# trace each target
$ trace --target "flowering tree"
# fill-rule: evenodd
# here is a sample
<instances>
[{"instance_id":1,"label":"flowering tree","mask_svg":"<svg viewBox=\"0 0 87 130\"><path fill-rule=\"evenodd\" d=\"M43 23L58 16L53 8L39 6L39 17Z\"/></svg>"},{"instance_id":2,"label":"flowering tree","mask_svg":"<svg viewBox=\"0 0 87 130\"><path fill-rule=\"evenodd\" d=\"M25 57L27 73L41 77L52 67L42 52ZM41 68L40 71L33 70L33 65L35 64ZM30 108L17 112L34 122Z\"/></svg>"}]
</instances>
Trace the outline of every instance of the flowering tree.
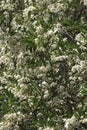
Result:
<instances>
[{"instance_id":1,"label":"flowering tree","mask_svg":"<svg viewBox=\"0 0 87 130\"><path fill-rule=\"evenodd\" d=\"M0 66L0 130L61 130L76 130L86 130L87 128L87 86L86 88L87 80L87 21L86 23L87 15L87 0L37 0L1 0L0 3Z\"/></svg>"}]
</instances>

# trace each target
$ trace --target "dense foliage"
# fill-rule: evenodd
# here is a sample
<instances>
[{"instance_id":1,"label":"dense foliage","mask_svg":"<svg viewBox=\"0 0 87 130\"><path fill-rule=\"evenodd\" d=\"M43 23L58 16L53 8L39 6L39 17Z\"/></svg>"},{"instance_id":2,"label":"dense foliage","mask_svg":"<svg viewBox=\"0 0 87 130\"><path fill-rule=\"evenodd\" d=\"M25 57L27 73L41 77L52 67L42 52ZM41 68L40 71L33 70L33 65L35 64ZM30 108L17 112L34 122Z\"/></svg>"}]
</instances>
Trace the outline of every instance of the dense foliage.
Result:
<instances>
[{"instance_id":1,"label":"dense foliage","mask_svg":"<svg viewBox=\"0 0 87 130\"><path fill-rule=\"evenodd\" d=\"M66 130L87 130L87 0L0 0L0 130Z\"/></svg>"}]
</instances>

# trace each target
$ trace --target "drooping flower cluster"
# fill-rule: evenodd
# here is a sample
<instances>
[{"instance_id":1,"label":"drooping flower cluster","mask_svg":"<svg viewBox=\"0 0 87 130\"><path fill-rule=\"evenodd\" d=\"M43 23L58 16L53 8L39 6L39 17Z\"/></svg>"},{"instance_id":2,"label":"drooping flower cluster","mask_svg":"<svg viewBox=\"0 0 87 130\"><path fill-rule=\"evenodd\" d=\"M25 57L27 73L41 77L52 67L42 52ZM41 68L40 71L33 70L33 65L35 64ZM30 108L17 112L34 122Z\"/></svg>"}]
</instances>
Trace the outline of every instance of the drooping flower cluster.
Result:
<instances>
[{"instance_id":1,"label":"drooping flower cluster","mask_svg":"<svg viewBox=\"0 0 87 130\"><path fill-rule=\"evenodd\" d=\"M85 15L87 7L86 0L75 1L69 0L22 0L1 0L0 3L0 122L0 129L2 130L6 129L7 130L13 129L14 130L21 130L25 129L30 130L53 130L64 129L64 127L68 130L75 129L76 127L78 130L81 124L81 128L87 128L84 124L84 119L86 120L87 116L87 90L86 86L87 82L87 40L86 36L87 30L86 15ZM77 118L83 117L83 119L77 122ZM65 125L63 123L63 118L66 118ZM74 114L78 116L75 117Z\"/></svg>"}]
</instances>

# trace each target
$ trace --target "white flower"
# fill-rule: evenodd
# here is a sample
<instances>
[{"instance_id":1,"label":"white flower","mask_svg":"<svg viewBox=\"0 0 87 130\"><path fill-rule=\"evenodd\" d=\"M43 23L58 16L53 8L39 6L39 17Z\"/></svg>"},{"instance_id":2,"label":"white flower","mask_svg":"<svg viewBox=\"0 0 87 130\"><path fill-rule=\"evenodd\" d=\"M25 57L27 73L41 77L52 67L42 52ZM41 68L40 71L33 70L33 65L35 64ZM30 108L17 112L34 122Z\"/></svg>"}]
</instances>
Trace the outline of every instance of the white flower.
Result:
<instances>
[{"instance_id":1,"label":"white flower","mask_svg":"<svg viewBox=\"0 0 87 130\"><path fill-rule=\"evenodd\" d=\"M86 61L82 60L84 61L80 61L81 68L85 68L85 70L87 66L86 65Z\"/></svg>"},{"instance_id":2,"label":"white flower","mask_svg":"<svg viewBox=\"0 0 87 130\"><path fill-rule=\"evenodd\" d=\"M0 54L3 55L5 54L6 49L7 48L3 47L2 46Z\"/></svg>"},{"instance_id":3,"label":"white flower","mask_svg":"<svg viewBox=\"0 0 87 130\"><path fill-rule=\"evenodd\" d=\"M0 81L2 84L6 84L7 83L7 79L4 77L0 77Z\"/></svg>"},{"instance_id":4,"label":"white flower","mask_svg":"<svg viewBox=\"0 0 87 130\"><path fill-rule=\"evenodd\" d=\"M16 74L18 75L16 75L15 73L14 78L16 79L20 79L21 77L21 75Z\"/></svg>"},{"instance_id":5,"label":"white flower","mask_svg":"<svg viewBox=\"0 0 87 130\"><path fill-rule=\"evenodd\" d=\"M42 130L54 130L54 128L48 127L47 127Z\"/></svg>"},{"instance_id":6,"label":"white flower","mask_svg":"<svg viewBox=\"0 0 87 130\"><path fill-rule=\"evenodd\" d=\"M53 62L62 61L68 58L68 56L67 55L64 55L60 56L57 57L53 56L52 55L51 59Z\"/></svg>"},{"instance_id":7,"label":"white flower","mask_svg":"<svg viewBox=\"0 0 87 130\"><path fill-rule=\"evenodd\" d=\"M53 44L51 45L52 49L56 49L57 45L58 44Z\"/></svg>"},{"instance_id":8,"label":"white flower","mask_svg":"<svg viewBox=\"0 0 87 130\"><path fill-rule=\"evenodd\" d=\"M59 1L57 2L56 2L52 4L48 5L48 8L50 12L57 13L61 13L62 15L62 12L66 9L66 5L63 4L63 2Z\"/></svg>"},{"instance_id":9,"label":"white flower","mask_svg":"<svg viewBox=\"0 0 87 130\"><path fill-rule=\"evenodd\" d=\"M74 115L69 119L64 119L65 125L64 126L66 130L71 130L77 126L78 125L78 121L76 117Z\"/></svg>"},{"instance_id":10,"label":"white flower","mask_svg":"<svg viewBox=\"0 0 87 130\"><path fill-rule=\"evenodd\" d=\"M47 90L45 90L44 95L44 99L48 98L49 94L49 91Z\"/></svg>"},{"instance_id":11,"label":"white flower","mask_svg":"<svg viewBox=\"0 0 87 130\"><path fill-rule=\"evenodd\" d=\"M37 27L36 28L36 32L38 35L41 34L43 29L41 25Z\"/></svg>"},{"instance_id":12,"label":"white flower","mask_svg":"<svg viewBox=\"0 0 87 130\"><path fill-rule=\"evenodd\" d=\"M29 6L29 7L24 9L23 13L23 17L24 17L26 21L28 17L28 13L33 11L37 9L33 6Z\"/></svg>"},{"instance_id":13,"label":"white flower","mask_svg":"<svg viewBox=\"0 0 87 130\"><path fill-rule=\"evenodd\" d=\"M59 32L61 31L61 27L62 27L60 23L56 23L58 24L54 24L54 33Z\"/></svg>"},{"instance_id":14,"label":"white flower","mask_svg":"<svg viewBox=\"0 0 87 130\"><path fill-rule=\"evenodd\" d=\"M4 55L0 57L0 64L2 64L2 63L7 65L7 63L8 65L10 61L8 57Z\"/></svg>"},{"instance_id":15,"label":"white flower","mask_svg":"<svg viewBox=\"0 0 87 130\"><path fill-rule=\"evenodd\" d=\"M81 72L82 68L81 65L75 65L73 66L71 71L73 72L77 72L75 71L80 72Z\"/></svg>"},{"instance_id":16,"label":"white flower","mask_svg":"<svg viewBox=\"0 0 87 130\"><path fill-rule=\"evenodd\" d=\"M84 118L82 121L83 125L85 122L87 125L87 118Z\"/></svg>"},{"instance_id":17,"label":"white flower","mask_svg":"<svg viewBox=\"0 0 87 130\"><path fill-rule=\"evenodd\" d=\"M40 126L38 130L43 130L42 126L41 128Z\"/></svg>"},{"instance_id":18,"label":"white flower","mask_svg":"<svg viewBox=\"0 0 87 130\"><path fill-rule=\"evenodd\" d=\"M39 42L39 39L37 38L34 39L35 41L36 46Z\"/></svg>"},{"instance_id":19,"label":"white flower","mask_svg":"<svg viewBox=\"0 0 87 130\"><path fill-rule=\"evenodd\" d=\"M54 130L54 128L50 127L44 127L46 128L41 127L40 126L38 130Z\"/></svg>"},{"instance_id":20,"label":"white flower","mask_svg":"<svg viewBox=\"0 0 87 130\"><path fill-rule=\"evenodd\" d=\"M47 35L48 37L53 35L53 33L54 35L53 30L49 30L47 33Z\"/></svg>"},{"instance_id":21,"label":"white flower","mask_svg":"<svg viewBox=\"0 0 87 130\"><path fill-rule=\"evenodd\" d=\"M45 81L43 81L42 84L44 86L48 86L48 83Z\"/></svg>"},{"instance_id":22,"label":"white flower","mask_svg":"<svg viewBox=\"0 0 87 130\"><path fill-rule=\"evenodd\" d=\"M82 33L78 33L80 34L77 34L75 38L77 42L77 44L81 44L81 42L84 46L86 43L86 41L83 36Z\"/></svg>"},{"instance_id":23,"label":"white flower","mask_svg":"<svg viewBox=\"0 0 87 130\"><path fill-rule=\"evenodd\" d=\"M19 26L16 21L16 17L15 16L12 20L11 25L13 30L17 32L17 30Z\"/></svg>"},{"instance_id":24,"label":"white flower","mask_svg":"<svg viewBox=\"0 0 87 130\"><path fill-rule=\"evenodd\" d=\"M2 85L1 87L0 85L0 92L3 88Z\"/></svg>"},{"instance_id":25,"label":"white flower","mask_svg":"<svg viewBox=\"0 0 87 130\"><path fill-rule=\"evenodd\" d=\"M0 122L0 130L7 130L11 129L12 125L13 125L17 126L16 122L17 124L17 122L22 120L25 116L20 112L19 111L16 113L11 113L4 115L3 120L4 121ZM16 130L17 130L17 129L16 128Z\"/></svg>"},{"instance_id":26,"label":"white flower","mask_svg":"<svg viewBox=\"0 0 87 130\"><path fill-rule=\"evenodd\" d=\"M83 0L84 5L86 5L87 7L87 0Z\"/></svg>"},{"instance_id":27,"label":"white flower","mask_svg":"<svg viewBox=\"0 0 87 130\"><path fill-rule=\"evenodd\" d=\"M18 55L18 60L23 59L23 52L19 52L21 53Z\"/></svg>"},{"instance_id":28,"label":"white flower","mask_svg":"<svg viewBox=\"0 0 87 130\"><path fill-rule=\"evenodd\" d=\"M50 68L49 64L48 66L44 67L46 66L43 66L39 67L39 70L43 72L47 72Z\"/></svg>"}]
</instances>

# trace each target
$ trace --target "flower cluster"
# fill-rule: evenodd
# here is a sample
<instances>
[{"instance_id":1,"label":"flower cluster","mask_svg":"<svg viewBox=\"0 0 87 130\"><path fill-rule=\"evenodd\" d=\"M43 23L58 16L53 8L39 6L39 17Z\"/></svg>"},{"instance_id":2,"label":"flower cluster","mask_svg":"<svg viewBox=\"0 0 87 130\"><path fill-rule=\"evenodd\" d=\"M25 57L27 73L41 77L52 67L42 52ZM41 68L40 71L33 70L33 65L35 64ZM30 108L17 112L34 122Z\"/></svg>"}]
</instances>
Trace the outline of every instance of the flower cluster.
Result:
<instances>
[{"instance_id":1,"label":"flower cluster","mask_svg":"<svg viewBox=\"0 0 87 130\"><path fill-rule=\"evenodd\" d=\"M9 130L11 127L15 130L19 130L19 122L21 122L23 120L24 116L22 113L18 112L16 113L12 113L4 115L3 120L0 124L0 129L3 130Z\"/></svg>"},{"instance_id":2,"label":"flower cluster","mask_svg":"<svg viewBox=\"0 0 87 130\"><path fill-rule=\"evenodd\" d=\"M78 124L78 122L77 118L73 115L70 119L64 119L65 123L65 126L64 126L66 130L75 130L73 129L77 128Z\"/></svg>"},{"instance_id":3,"label":"flower cluster","mask_svg":"<svg viewBox=\"0 0 87 130\"><path fill-rule=\"evenodd\" d=\"M38 130L51 130L62 129L71 130L80 126L79 123L82 125L82 128L85 128L85 124L87 119L87 90L86 86L87 82L87 43L86 32L87 34L86 25L86 17L84 14L86 11L87 4L86 0L75 1L69 0L42 0L1 0L0 3L0 130L11 130L9 129L18 130ZM76 119L81 117L82 116L84 118L80 121ZM63 122L63 118L66 118L65 122ZM76 117L72 115L77 114Z\"/></svg>"}]
</instances>

